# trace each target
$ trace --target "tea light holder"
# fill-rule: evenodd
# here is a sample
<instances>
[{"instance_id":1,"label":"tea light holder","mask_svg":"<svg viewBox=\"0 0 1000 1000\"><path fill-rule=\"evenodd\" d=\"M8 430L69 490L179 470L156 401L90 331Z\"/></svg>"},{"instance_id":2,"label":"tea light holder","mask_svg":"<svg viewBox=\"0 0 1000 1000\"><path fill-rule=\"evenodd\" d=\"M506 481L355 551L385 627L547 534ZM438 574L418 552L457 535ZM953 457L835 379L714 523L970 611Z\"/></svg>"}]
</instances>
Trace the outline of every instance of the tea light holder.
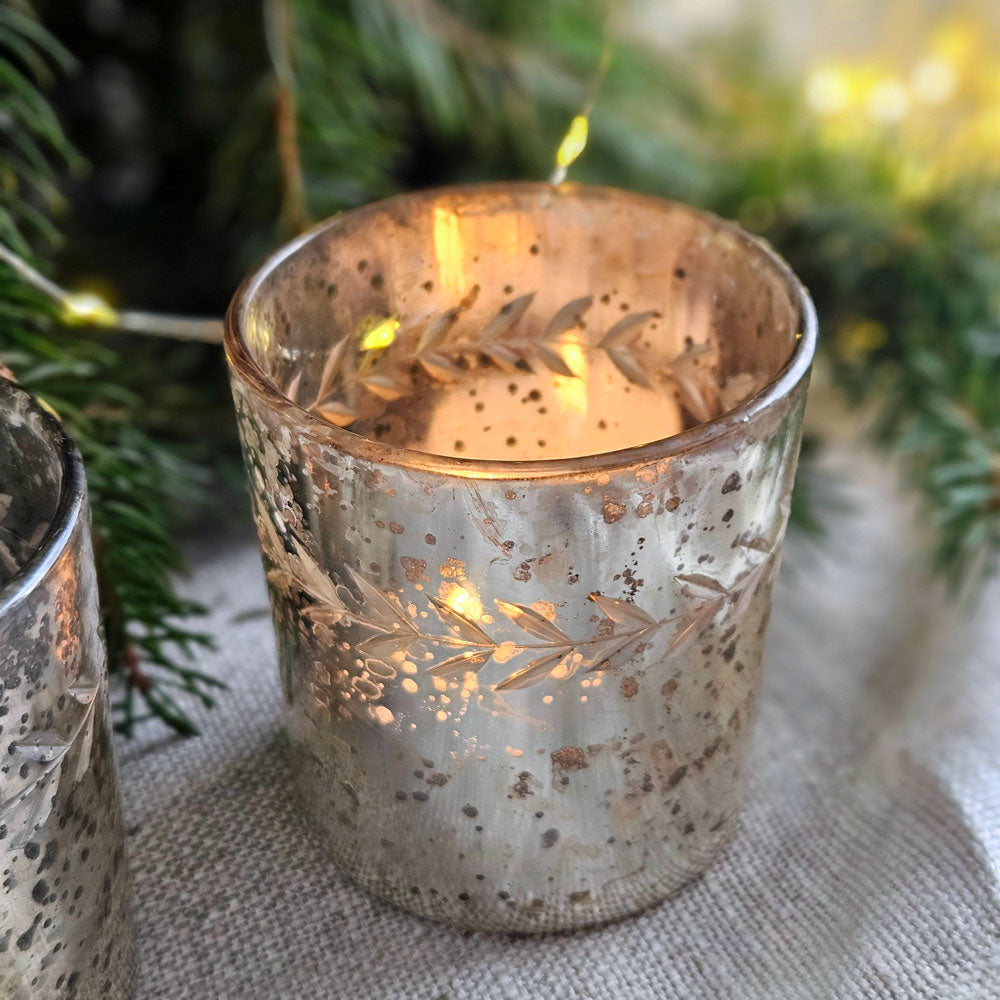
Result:
<instances>
[{"instance_id":1,"label":"tea light holder","mask_svg":"<svg viewBox=\"0 0 1000 1000\"><path fill-rule=\"evenodd\" d=\"M0 890L0 997L28 1000L38 997L114 1000L130 996L132 984L131 892L108 714L107 678L83 468L78 453L56 421L11 381L0 377L0 729L4 754L0 770L0 867L5 875Z\"/></svg>"},{"instance_id":2,"label":"tea light holder","mask_svg":"<svg viewBox=\"0 0 1000 1000\"><path fill-rule=\"evenodd\" d=\"M809 298L779 257L734 226L682 205L607 189L511 183L405 195L340 215L279 252L243 284L228 313L227 355L274 616L288 725L304 802L333 859L362 885L415 912L473 928L522 932L565 929L614 919L661 900L701 872L735 831L761 674L761 649L788 511L816 326Z\"/></svg>"}]
</instances>

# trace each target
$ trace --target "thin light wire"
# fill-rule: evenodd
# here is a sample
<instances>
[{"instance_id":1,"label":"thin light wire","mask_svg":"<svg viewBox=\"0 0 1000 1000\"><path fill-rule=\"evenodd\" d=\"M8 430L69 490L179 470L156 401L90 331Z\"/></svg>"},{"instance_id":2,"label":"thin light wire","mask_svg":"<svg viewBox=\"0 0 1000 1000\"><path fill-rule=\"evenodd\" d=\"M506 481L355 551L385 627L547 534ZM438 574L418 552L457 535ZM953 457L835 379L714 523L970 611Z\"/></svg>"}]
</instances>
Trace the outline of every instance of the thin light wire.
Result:
<instances>
[{"instance_id":1,"label":"thin light wire","mask_svg":"<svg viewBox=\"0 0 1000 1000\"><path fill-rule=\"evenodd\" d=\"M590 116L611 62L615 46L616 33L612 29L612 21L617 20L614 7L609 13L605 31L605 38L599 63L588 85L585 97L578 112L571 121L570 125L557 150L555 167L549 177L549 184L558 185L565 181L569 168L584 151L588 137Z\"/></svg>"},{"instance_id":2,"label":"thin light wire","mask_svg":"<svg viewBox=\"0 0 1000 1000\"><path fill-rule=\"evenodd\" d=\"M26 283L50 299L58 308L59 318L66 324L89 325L153 336L161 336L182 340L221 343L223 338L223 322L217 319L181 316L134 310L116 310L94 293L72 293L50 280L7 246L0 242L0 259Z\"/></svg>"}]
</instances>

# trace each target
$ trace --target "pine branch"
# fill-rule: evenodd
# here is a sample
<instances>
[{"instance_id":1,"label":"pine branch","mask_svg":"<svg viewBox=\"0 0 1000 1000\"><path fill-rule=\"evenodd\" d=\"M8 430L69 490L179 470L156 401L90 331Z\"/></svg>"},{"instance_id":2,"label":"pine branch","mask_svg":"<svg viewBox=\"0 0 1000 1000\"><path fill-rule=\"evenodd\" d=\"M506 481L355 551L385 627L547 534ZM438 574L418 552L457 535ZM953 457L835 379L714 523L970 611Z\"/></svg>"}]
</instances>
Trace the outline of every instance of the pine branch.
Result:
<instances>
[{"instance_id":1,"label":"pine branch","mask_svg":"<svg viewBox=\"0 0 1000 1000\"><path fill-rule=\"evenodd\" d=\"M874 133L852 149L828 142L819 124L805 113L799 83L773 72L758 37L739 30L713 46L693 46L691 57L651 51L640 38L623 40L593 111L587 152L574 169L579 179L613 183L700 203L764 233L788 259L815 295L836 381L857 401L869 399L880 413L878 439L901 455L910 481L923 493L936 533L936 563L954 583L994 569L1000 549L1000 478L997 343L997 239L982 220L982 205L999 196L1000 180L995 173L960 175L917 200L905 191L905 166L893 132ZM604 42L604 6L592 3L470 4L440 0L375 0L356 8L310 0L287 0L296 13L294 85L299 113L300 155L311 212L318 217L404 187L499 176L545 177L568 115L581 106ZM826 492L810 489L811 450L805 451L793 521L815 531L824 515L807 501ZM881 340L864 346L865 329Z\"/></svg>"},{"instance_id":2,"label":"pine branch","mask_svg":"<svg viewBox=\"0 0 1000 1000\"><path fill-rule=\"evenodd\" d=\"M0 165L0 241L18 252L2 255L7 267L0 266L0 362L13 370L21 383L59 414L82 454L87 472L93 519L96 558L111 671L124 683L116 722L131 732L139 702L180 733L194 730L182 706L164 689L178 684L185 694L209 705L218 682L192 670L185 661L210 639L183 623L202 610L177 595L171 577L183 564L170 527L205 480L199 467L185 459L183 443L149 433L161 418L160 400L164 392L160 372L141 364L142 351L131 351L130 365L122 366L118 343L97 341L83 333L59 327L54 311L79 301L37 273L30 245L37 243L42 253L51 253L57 238L46 218L58 202L56 170L65 163L77 168L81 161L65 139L55 117L37 88L67 63L67 56L23 6L0 9L0 111L6 118Z\"/></svg>"},{"instance_id":3,"label":"pine branch","mask_svg":"<svg viewBox=\"0 0 1000 1000\"><path fill-rule=\"evenodd\" d=\"M937 537L937 562L954 581L992 570L998 551L998 468L996 246L981 207L998 192L997 178L960 177L915 200L899 180L901 158L891 131L853 149L833 144L803 111L800 82L778 77L754 37L738 33L720 45L691 45L687 54L662 54L635 37L622 39L592 111L586 152L574 166L574 179L644 190L704 205L760 231L785 254L815 295L836 380L856 401L867 400L879 411L879 439L901 455L911 481L925 499ZM568 121L585 102L605 41L606 4L590 0L485 0L370 0L355 4L322 0L268 0L272 19L237 18L256 41L231 58L234 20L194 4L173 16L175 25L198 31L202 90L230 111L220 118L235 123L217 153L210 199L215 218L227 220L237 269L250 264L278 237L312 219L403 189L483 179L547 176ZM97 443L159 468L162 484L195 484L210 461L173 465L195 456L186 431L215 425L205 409L219 400L196 392L207 355L143 350L139 356L178 365L168 373L114 369L120 344L62 335L39 323L39 305L20 287L0 293L0 310L35 338L0 350L20 371L32 369L81 438L89 420L103 432ZM168 586L156 605L108 607L117 666L130 678L120 709L129 725L153 712L184 729L179 692L211 699L211 690L173 650L174 635L162 621L183 622L186 609ZM50 238L55 182L34 160L71 155L44 107L17 91L18 116L35 116L34 147L10 146L9 169L18 184L37 183L35 196L16 207L18 228L9 230L10 246L21 255ZM806 447L793 504L793 522L814 531L828 517L830 492ZM139 507L156 525L185 501L170 493ZM136 535L135 523L108 523L107 546ZM140 538L164 568L163 539L148 531ZM134 621L133 636L154 635L145 656L120 623ZM94 375L96 387L75 398L67 387ZM267 56L263 41L276 10L282 17ZM22 77L42 81L29 56L17 63ZM137 427L156 455L122 433ZM124 596L147 601L141 579ZM3 77L0 85L15 94L19 79ZM128 579L129 559L111 567ZM126 481L140 470L120 469Z\"/></svg>"},{"instance_id":4,"label":"pine branch","mask_svg":"<svg viewBox=\"0 0 1000 1000\"><path fill-rule=\"evenodd\" d=\"M920 348L902 363L886 366L885 398L876 426L877 436L901 456L908 478L923 494L930 521L935 532L934 561L956 591L967 581L980 581L996 572L1000 551L1000 425L997 387L1000 381L1000 333L971 338L970 348L980 356L967 358L958 371L937 355ZM967 388L956 400L955 385L964 383ZM984 405L972 408L972 401L977 395Z\"/></svg>"},{"instance_id":5,"label":"pine branch","mask_svg":"<svg viewBox=\"0 0 1000 1000\"><path fill-rule=\"evenodd\" d=\"M267 41L275 76L275 121L283 191L281 217L284 224L293 231L302 231L309 223L305 202L305 190L298 134L298 112L294 74L293 40L294 32L294 16L288 0L267 0L265 7L265 24Z\"/></svg>"},{"instance_id":6,"label":"pine branch","mask_svg":"<svg viewBox=\"0 0 1000 1000\"><path fill-rule=\"evenodd\" d=\"M981 581L996 572L1000 550L1000 326L995 290L1000 280L1000 242L984 220L981 207L1000 186L999 177L975 187L946 187L915 203L888 202L889 210L845 200L779 223L778 242L813 291L828 333L826 349L835 379L853 401L875 407L875 439L899 457L907 481L921 496L933 540L933 563L955 589ZM837 256L817 255L816 247L830 247Z\"/></svg>"},{"instance_id":7,"label":"pine branch","mask_svg":"<svg viewBox=\"0 0 1000 1000\"><path fill-rule=\"evenodd\" d=\"M939 560L954 579L990 569L997 553L997 414L982 398L997 372L990 345L997 331L995 240L982 220L1000 186L995 175L977 176L973 158L954 157L967 167L918 198L906 186L907 156L897 132L872 125L857 142L829 135L804 106L801 81L775 71L759 35L739 29L714 43L691 42L683 52L663 53L636 37L622 37L590 116L587 150L573 167L574 178L674 196L736 218L774 243L808 284L819 307L826 354L838 383L856 400L868 399L882 414L880 440L899 451L936 524ZM232 231L247 264L276 239L275 222L284 218L284 229L402 189L482 179L547 176L568 120L584 105L605 41L608 4L594 0L486 0L369 0L361 5L317 0L269 0L269 10L281 12L269 59L261 45L258 86L248 90L217 158L212 200L220 215L238 223ZM226 52L232 23L212 35L212 15L191 11L189 22L204 26L201 45ZM805 515L798 497L792 512L798 524L823 518L826 490L817 489L817 516ZM811 478L808 451L799 478L802 499ZM968 465L955 469L952 454L968 456ZM265 38L265 20L246 28ZM246 79L247 60L231 78ZM927 357L941 370L929 379ZM275 120L275 89L284 94Z\"/></svg>"}]
</instances>

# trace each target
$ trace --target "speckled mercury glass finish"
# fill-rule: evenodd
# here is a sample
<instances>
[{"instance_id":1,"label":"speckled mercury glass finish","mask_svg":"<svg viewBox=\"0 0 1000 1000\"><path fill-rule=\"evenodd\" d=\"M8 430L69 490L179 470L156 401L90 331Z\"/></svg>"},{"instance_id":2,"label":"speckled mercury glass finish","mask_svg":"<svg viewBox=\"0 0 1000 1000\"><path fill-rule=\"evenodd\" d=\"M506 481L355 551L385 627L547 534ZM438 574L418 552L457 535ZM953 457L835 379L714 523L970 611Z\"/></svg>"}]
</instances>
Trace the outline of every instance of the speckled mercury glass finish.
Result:
<instances>
[{"instance_id":1,"label":"speckled mercury glass finish","mask_svg":"<svg viewBox=\"0 0 1000 1000\"><path fill-rule=\"evenodd\" d=\"M335 861L370 890L419 913L474 928L525 932L570 928L618 918L664 898L702 871L734 832L746 770L773 579L786 523L816 326L811 303L773 252L728 223L680 205L604 189L520 184L453 189L399 197L331 219L276 255L244 284L228 313L227 353L274 615L288 721L305 805Z\"/></svg>"},{"instance_id":2,"label":"speckled mercury glass finish","mask_svg":"<svg viewBox=\"0 0 1000 1000\"><path fill-rule=\"evenodd\" d=\"M57 423L22 390L0 377L0 747L0 871L0 996L8 1000L116 1000L130 995L132 974L130 883L124 852L124 833L108 719L108 693L83 470L78 454Z\"/></svg>"}]
</instances>

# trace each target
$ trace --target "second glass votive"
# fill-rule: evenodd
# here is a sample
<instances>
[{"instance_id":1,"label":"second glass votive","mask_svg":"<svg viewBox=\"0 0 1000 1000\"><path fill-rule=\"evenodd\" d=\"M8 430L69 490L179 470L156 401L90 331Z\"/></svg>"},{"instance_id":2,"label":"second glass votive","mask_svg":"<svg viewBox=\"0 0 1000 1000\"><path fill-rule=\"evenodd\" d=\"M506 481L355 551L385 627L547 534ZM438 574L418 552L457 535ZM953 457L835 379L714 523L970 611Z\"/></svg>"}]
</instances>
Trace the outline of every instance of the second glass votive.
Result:
<instances>
[{"instance_id":1,"label":"second glass votive","mask_svg":"<svg viewBox=\"0 0 1000 1000\"><path fill-rule=\"evenodd\" d=\"M16 1000L123 1000L131 994L133 975L130 877L125 852L125 834L111 739L106 666L83 467L78 453L55 420L22 389L0 376L0 729L4 755L0 774L0 866L5 874L0 890L0 997Z\"/></svg>"},{"instance_id":2,"label":"second glass votive","mask_svg":"<svg viewBox=\"0 0 1000 1000\"><path fill-rule=\"evenodd\" d=\"M685 206L604 189L514 183L402 196L339 216L276 255L245 283L230 309L225 342L274 614L289 727L305 802L334 859L364 886L418 913L476 928L521 931L564 929L616 918L662 899L701 872L735 829L760 681L761 649L787 515L816 330L809 298L777 256L730 224Z\"/></svg>"}]
</instances>

